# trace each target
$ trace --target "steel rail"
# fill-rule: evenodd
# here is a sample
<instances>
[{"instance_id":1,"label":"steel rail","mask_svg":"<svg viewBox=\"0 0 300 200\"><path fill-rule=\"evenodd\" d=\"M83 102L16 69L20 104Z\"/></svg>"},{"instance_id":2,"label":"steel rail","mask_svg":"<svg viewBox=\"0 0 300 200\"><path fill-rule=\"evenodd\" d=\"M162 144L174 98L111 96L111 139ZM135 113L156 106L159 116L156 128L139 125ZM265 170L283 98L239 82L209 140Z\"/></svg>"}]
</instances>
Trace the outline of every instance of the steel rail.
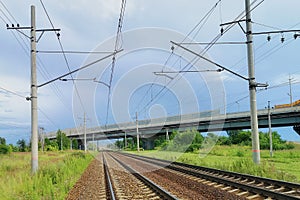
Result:
<instances>
[{"instance_id":1,"label":"steel rail","mask_svg":"<svg viewBox=\"0 0 300 200\"><path fill-rule=\"evenodd\" d=\"M176 200L179 198L177 198L164 189L153 182L149 179L142 175L138 172L124 163L118 159L117 159L112 155L109 153L108 152L109 156L110 156L116 161L123 167L128 171L134 176L141 181L150 188L158 194L162 199L169 200Z\"/></svg>"},{"instance_id":2,"label":"steel rail","mask_svg":"<svg viewBox=\"0 0 300 200\"><path fill-rule=\"evenodd\" d=\"M111 200L115 200L116 198L113 187L112 182L110 178L110 176L106 160L105 159L103 154L103 162L105 177L107 189L107 198Z\"/></svg>"},{"instance_id":3,"label":"steel rail","mask_svg":"<svg viewBox=\"0 0 300 200\"><path fill-rule=\"evenodd\" d=\"M300 184L276 180L265 178L244 174L215 169L175 162L168 161L160 159L134 155L133 154L121 153L124 155L153 164L171 169L175 171L178 171L182 173L191 175L200 178L223 184L254 193L265 197L269 197L277 199L292 199L299 200L300 197L292 196L281 191L282 193L270 190L272 189L261 188L262 186L249 185L249 182L253 182L258 184L262 184L266 186L283 187L290 190L290 191L294 190L296 193L300 193ZM247 180L247 182L242 183L237 181L237 179Z\"/></svg>"}]
</instances>

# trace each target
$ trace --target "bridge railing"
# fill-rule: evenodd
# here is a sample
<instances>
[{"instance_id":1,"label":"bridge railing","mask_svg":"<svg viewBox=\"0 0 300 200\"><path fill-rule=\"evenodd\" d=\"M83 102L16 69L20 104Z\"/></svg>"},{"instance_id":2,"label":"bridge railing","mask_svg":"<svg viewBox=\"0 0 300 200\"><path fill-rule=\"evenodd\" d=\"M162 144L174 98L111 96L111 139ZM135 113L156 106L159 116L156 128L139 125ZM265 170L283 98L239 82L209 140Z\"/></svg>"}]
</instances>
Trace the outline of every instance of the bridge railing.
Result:
<instances>
[{"instance_id":1,"label":"bridge railing","mask_svg":"<svg viewBox=\"0 0 300 200\"><path fill-rule=\"evenodd\" d=\"M197 113L185 114L183 115L166 117L142 120L138 122L140 128L146 128L150 126L153 127L162 127L174 124L186 123L191 122L195 122L219 120L224 120L227 118L235 118L250 117L250 113L249 111L234 113L230 113L225 115L220 113L220 110L212 110L214 111L209 111ZM128 130L135 131L136 126L136 122L124 122L126 123L112 124L105 126L101 126L97 127L87 128L87 134L99 133L104 132L108 132ZM276 114L294 112L300 112L300 106L293 107L276 109L271 109L271 114ZM83 126L78 128L69 129L61 130L68 136L76 136L83 135ZM267 115L268 111L267 109L258 110L258 116ZM56 138L56 132L51 132L46 135L49 138Z\"/></svg>"}]
</instances>

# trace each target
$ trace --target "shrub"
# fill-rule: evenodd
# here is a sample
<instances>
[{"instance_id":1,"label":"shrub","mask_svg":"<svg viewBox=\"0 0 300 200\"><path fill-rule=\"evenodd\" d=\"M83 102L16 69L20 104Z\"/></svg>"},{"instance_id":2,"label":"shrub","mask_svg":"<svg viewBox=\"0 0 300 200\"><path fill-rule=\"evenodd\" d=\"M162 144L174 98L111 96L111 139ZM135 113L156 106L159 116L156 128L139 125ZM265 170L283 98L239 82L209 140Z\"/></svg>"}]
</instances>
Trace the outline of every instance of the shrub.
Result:
<instances>
[{"instance_id":1,"label":"shrub","mask_svg":"<svg viewBox=\"0 0 300 200\"><path fill-rule=\"evenodd\" d=\"M7 154L11 152L11 148L10 150L9 146L2 144L0 144L0 154Z\"/></svg>"},{"instance_id":2,"label":"shrub","mask_svg":"<svg viewBox=\"0 0 300 200\"><path fill-rule=\"evenodd\" d=\"M243 152L239 150L238 150L236 154L236 156L240 157L244 157L244 152Z\"/></svg>"}]
</instances>

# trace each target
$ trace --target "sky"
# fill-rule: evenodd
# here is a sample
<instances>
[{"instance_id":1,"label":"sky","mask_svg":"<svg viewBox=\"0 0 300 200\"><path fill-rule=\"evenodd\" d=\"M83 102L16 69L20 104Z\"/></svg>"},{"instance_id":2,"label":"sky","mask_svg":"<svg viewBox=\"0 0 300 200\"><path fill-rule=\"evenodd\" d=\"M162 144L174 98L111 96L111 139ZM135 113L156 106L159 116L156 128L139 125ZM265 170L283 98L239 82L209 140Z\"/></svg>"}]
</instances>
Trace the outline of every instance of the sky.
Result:
<instances>
[{"instance_id":1,"label":"sky","mask_svg":"<svg viewBox=\"0 0 300 200\"><path fill-rule=\"evenodd\" d=\"M216 73L216 67L175 46L172 52L170 41L192 43L197 43L184 46L196 52L203 52L205 45L198 43L210 43L220 32L220 24L241 19L244 13L244 1L228 0L217 1L179 0L132 0L127 1L122 26L121 38L118 48L124 51L117 53L110 93L107 85L110 81L112 62L111 57L92 65L88 68L72 75L76 79L89 79L72 81L57 81L39 88L38 93L38 112L39 126L44 128L46 132L82 126L85 112L88 127L122 122L133 121L137 111L139 119L143 119L213 110L229 113L249 110L248 82L227 72ZM30 139L30 102L24 99L30 95L30 42L28 38L16 31L6 29L6 24L20 24L20 26L30 26L30 6L35 4L37 29L52 28L51 22L55 28L60 28L60 41L65 51L94 52L82 54L68 54L41 53L45 51L61 51L55 32L45 32L37 43L37 72L39 85L68 72L88 64L105 56L114 50L121 5L121 0L95 0L91 1L77 0L72 1L46 0L42 1L51 20L50 24L40 0L19 1L15 0L0 0L0 35L1 39L0 60L0 137L5 137L9 143L15 143L19 139ZM271 40L267 41L267 35L255 35L253 40L256 82L269 83L269 89L258 88L257 97L257 109L264 109L270 100L271 106L290 102L289 78L291 79L292 97L293 101L300 99L299 87L300 79L299 57L300 39L293 39L294 32L281 34L270 34ZM289 30L300 30L300 15L298 11L300 2L296 0L288 0L283 2L279 0L252 1L257 7L252 11L253 33L268 31ZM246 44L215 44L204 53L206 57L246 77L247 75ZM235 25L221 36L218 42L245 42L245 35L239 25ZM287 140L300 141L300 137L289 127L275 129ZM157 76L153 72L183 70L191 66L193 70L204 72ZM26 30L22 30L26 35L31 34ZM93 79L102 82L97 84ZM71 75L64 78L72 79ZM243 29L245 24L241 22Z\"/></svg>"}]
</instances>

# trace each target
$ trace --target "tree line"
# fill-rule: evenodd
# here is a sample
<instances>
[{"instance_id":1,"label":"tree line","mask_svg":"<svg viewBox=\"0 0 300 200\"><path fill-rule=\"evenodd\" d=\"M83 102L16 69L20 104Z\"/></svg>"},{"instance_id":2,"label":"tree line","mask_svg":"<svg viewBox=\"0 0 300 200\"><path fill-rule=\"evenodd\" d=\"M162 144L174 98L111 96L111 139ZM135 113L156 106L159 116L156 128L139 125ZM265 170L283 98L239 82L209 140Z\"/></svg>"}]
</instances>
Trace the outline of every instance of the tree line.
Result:
<instances>
[{"instance_id":1,"label":"tree line","mask_svg":"<svg viewBox=\"0 0 300 200\"><path fill-rule=\"evenodd\" d=\"M172 132L168 141L165 135L157 136L154 142L154 148L157 149L169 151L190 152L198 151L200 149L208 147L215 144L220 145L232 145L251 146L252 142L251 137L251 131L239 130L235 130L227 131L227 136L219 136L214 133L208 133L204 136L196 130L189 130L182 132L176 131ZM278 132L274 131L272 134L272 139L273 149L276 150L292 149L295 147L293 143L290 143L282 139ZM263 150L270 148L270 142L269 133L259 132L260 144L260 148ZM127 143L126 150L137 150L136 142L136 138L128 138ZM124 139L115 142L114 146L120 149L125 149L125 143ZM143 142L141 139L140 144L142 148Z\"/></svg>"},{"instance_id":2,"label":"tree line","mask_svg":"<svg viewBox=\"0 0 300 200\"><path fill-rule=\"evenodd\" d=\"M71 148L71 145L73 150L78 149L78 141L76 140L72 140L67 137L65 133L64 133L60 130L58 130L56 134L56 139L52 140L47 139L49 138L44 138L43 135L39 135L39 138L38 147L40 151L51 151L66 150ZM10 144L6 144L6 139L1 137L0 138L0 154L8 154L12 152L27 152L31 151L31 143L26 141L25 139L19 139L16 144L17 145Z\"/></svg>"}]
</instances>

